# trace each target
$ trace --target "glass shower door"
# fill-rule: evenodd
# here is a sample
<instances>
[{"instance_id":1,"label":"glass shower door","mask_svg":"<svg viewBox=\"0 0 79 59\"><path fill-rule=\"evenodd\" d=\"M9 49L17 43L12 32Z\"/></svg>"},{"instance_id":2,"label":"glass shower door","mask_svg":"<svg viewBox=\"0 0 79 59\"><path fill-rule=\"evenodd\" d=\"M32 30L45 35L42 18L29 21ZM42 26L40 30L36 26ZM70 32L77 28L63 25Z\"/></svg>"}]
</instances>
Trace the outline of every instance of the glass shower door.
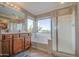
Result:
<instances>
[{"instance_id":1,"label":"glass shower door","mask_svg":"<svg viewBox=\"0 0 79 59\"><path fill-rule=\"evenodd\" d=\"M75 22L72 16L73 15L62 15L64 16L59 16L58 19L58 51L61 52L72 54L75 54Z\"/></svg>"},{"instance_id":2,"label":"glass shower door","mask_svg":"<svg viewBox=\"0 0 79 59\"><path fill-rule=\"evenodd\" d=\"M64 54L71 55L75 55L75 20L73 14L69 14L67 15L63 15L55 17L53 17L52 22L52 48L53 52L57 52L56 55L59 53Z\"/></svg>"}]
</instances>

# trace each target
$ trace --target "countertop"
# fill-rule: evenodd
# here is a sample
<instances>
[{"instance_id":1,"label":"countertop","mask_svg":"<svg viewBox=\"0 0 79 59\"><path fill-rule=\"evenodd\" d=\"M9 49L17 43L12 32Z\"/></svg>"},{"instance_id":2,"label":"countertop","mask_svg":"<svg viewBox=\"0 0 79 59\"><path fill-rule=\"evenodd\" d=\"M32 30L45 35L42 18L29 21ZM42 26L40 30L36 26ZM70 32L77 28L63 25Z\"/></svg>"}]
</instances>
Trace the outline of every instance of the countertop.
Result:
<instances>
[{"instance_id":1,"label":"countertop","mask_svg":"<svg viewBox=\"0 0 79 59\"><path fill-rule=\"evenodd\" d=\"M17 34L26 33L30 33L28 32L2 32L4 33L0 33L1 34Z\"/></svg>"}]
</instances>

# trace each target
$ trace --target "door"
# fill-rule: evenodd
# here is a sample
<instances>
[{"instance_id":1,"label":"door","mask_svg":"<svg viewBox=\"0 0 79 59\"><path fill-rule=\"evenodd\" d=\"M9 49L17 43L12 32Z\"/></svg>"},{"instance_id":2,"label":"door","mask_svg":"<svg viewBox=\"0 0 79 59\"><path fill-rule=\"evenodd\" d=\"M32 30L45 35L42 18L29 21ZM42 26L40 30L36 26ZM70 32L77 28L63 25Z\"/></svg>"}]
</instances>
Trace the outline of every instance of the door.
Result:
<instances>
[{"instance_id":1,"label":"door","mask_svg":"<svg viewBox=\"0 0 79 59\"><path fill-rule=\"evenodd\" d=\"M59 16L58 19L58 51L61 52L72 54L75 54L75 25L74 20L72 16L73 15L65 15L63 16Z\"/></svg>"},{"instance_id":2,"label":"door","mask_svg":"<svg viewBox=\"0 0 79 59\"><path fill-rule=\"evenodd\" d=\"M62 54L67 54L62 56L64 56L68 55L66 56L71 55L75 55L75 20L73 15L71 14L68 15L65 15L57 16L56 20L53 21L52 24L53 22L52 27L52 49L54 52L58 52L55 54L58 55L58 56ZM60 53L59 55L57 54Z\"/></svg>"}]
</instances>

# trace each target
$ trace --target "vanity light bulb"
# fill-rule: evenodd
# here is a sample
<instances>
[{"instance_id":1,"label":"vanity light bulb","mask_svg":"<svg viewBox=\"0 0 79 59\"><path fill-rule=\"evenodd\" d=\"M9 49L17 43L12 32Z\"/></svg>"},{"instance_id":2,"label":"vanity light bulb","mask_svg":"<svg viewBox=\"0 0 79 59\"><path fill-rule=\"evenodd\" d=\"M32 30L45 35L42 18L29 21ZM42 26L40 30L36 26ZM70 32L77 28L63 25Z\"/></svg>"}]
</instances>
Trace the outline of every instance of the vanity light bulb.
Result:
<instances>
[{"instance_id":1,"label":"vanity light bulb","mask_svg":"<svg viewBox=\"0 0 79 59\"><path fill-rule=\"evenodd\" d=\"M15 6L14 6L15 8L17 7Z\"/></svg>"},{"instance_id":2,"label":"vanity light bulb","mask_svg":"<svg viewBox=\"0 0 79 59\"><path fill-rule=\"evenodd\" d=\"M13 4L9 5L12 6L13 6Z\"/></svg>"}]
</instances>

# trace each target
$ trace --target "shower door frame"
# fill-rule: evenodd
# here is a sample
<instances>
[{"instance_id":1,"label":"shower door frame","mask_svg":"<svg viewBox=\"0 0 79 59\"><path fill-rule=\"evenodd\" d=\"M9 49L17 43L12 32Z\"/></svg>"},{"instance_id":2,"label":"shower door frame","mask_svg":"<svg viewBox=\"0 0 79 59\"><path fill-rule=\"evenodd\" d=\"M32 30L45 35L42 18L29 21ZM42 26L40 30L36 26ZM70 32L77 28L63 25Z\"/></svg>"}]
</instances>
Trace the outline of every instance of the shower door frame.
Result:
<instances>
[{"instance_id":1,"label":"shower door frame","mask_svg":"<svg viewBox=\"0 0 79 59\"><path fill-rule=\"evenodd\" d=\"M58 16L57 16L57 12L55 13L54 19L56 21L56 25L55 26L56 26L56 39L55 40L56 40L56 50L53 50L53 48L52 48L53 52L52 53L53 55L57 56L58 54L61 54L61 57L62 55L71 57L70 56L76 56L77 51L76 51L76 38L75 38L75 54L67 53L62 51L58 51ZM73 11L72 11L72 14L74 14L74 20L75 20L75 18L76 17L75 14L76 14L76 7L75 6L72 6L72 8L74 10L74 13L73 13ZM52 32L52 24L51 24L51 32ZM53 43L53 37L51 37ZM52 20L53 20L53 17L52 17ZM52 33L51 33L51 36L52 36ZM54 44L52 43L52 45ZM52 23L52 22L51 23ZM76 31L76 30L75 31ZM76 33L76 32L75 32ZM52 46L53 47L53 46ZM56 53L55 52L56 52ZM55 54L54 53L55 53Z\"/></svg>"}]
</instances>

